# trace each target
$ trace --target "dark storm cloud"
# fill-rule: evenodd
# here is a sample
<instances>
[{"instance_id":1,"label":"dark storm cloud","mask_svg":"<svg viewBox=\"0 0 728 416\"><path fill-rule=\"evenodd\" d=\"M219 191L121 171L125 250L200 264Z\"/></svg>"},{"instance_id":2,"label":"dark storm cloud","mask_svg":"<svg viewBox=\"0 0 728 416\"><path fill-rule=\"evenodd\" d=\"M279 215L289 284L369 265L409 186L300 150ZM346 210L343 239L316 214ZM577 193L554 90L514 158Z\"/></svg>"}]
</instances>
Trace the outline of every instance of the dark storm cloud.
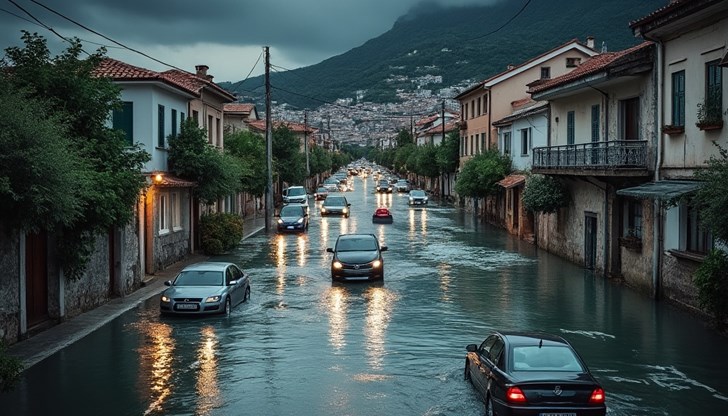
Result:
<instances>
[{"instance_id":1,"label":"dark storm cloud","mask_svg":"<svg viewBox=\"0 0 728 416\"><path fill-rule=\"evenodd\" d=\"M115 40L142 50L166 48L183 53L190 45L201 44L235 47L270 45L286 55L288 61L307 65L346 51L388 30L398 18L413 8L422 9L422 0L210 0L206 1L174 0L37 0L41 3ZM0 3L0 48L20 44L20 29L37 32L50 39L55 36L36 24L32 23L33 19L9 1ZM67 21L29 0L13 0L43 23L52 27L65 36L75 36L88 41L111 44ZM494 0L430 0L429 3L448 7L476 4L489 4Z\"/></svg>"}]
</instances>

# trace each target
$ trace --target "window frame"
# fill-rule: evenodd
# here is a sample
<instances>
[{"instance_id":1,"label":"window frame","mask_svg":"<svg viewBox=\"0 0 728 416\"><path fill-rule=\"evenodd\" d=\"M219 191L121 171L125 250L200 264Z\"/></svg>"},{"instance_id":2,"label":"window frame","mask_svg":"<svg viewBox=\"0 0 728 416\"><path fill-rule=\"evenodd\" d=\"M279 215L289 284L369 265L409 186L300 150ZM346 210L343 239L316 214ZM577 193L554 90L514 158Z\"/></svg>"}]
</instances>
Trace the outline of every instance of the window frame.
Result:
<instances>
[{"instance_id":1,"label":"window frame","mask_svg":"<svg viewBox=\"0 0 728 416\"><path fill-rule=\"evenodd\" d=\"M520 155L523 156L527 156L530 154L531 136L531 127L527 128L519 129L520 133L521 148Z\"/></svg>"},{"instance_id":2,"label":"window frame","mask_svg":"<svg viewBox=\"0 0 728 416\"><path fill-rule=\"evenodd\" d=\"M158 123L157 148L165 148L166 143L165 124L166 126L165 115L165 106L161 104L158 104L158 113L157 115L158 119Z\"/></svg>"},{"instance_id":3,"label":"window frame","mask_svg":"<svg viewBox=\"0 0 728 416\"><path fill-rule=\"evenodd\" d=\"M169 224L169 204L168 200L169 196L167 192L160 192L158 199L158 235L164 235L170 233Z\"/></svg>"},{"instance_id":4,"label":"window frame","mask_svg":"<svg viewBox=\"0 0 728 416\"><path fill-rule=\"evenodd\" d=\"M567 145L575 145L575 111L567 111Z\"/></svg>"},{"instance_id":5,"label":"window frame","mask_svg":"<svg viewBox=\"0 0 728 416\"><path fill-rule=\"evenodd\" d=\"M510 156L512 152L512 142L511 144L512 137L512 133L509 129L509 131L504 131L503 134L503 153L504 155L508 155Z\"/></svg>"},{"instance_id":6,"label":"window frame","mask_svg":"<svg viewBox=\"0 0 728 416\"><path fill-rule=\"evenodd\" d=\"M595 104L591 106L591 142L600 142L600 128L601 130L600 122L601 110L599 104Z\"/></svg>"},{"instance_id":7,"label":"window frame","mask_svg":"<svg viewBox=\"0 0 728 416\"><path fill-rule=\"evenodd\" d=\"M685 69L671 73L671 93L672 97L671 102L671 122L672 126L678 126L685 127Z\"/></svg>"},{"instance_id":8,"label":"window frame","mask_svg":"<svg viewBox=\"0 0 728 416\"><path fill-rule=\"evenodd\" d=\"M622 233L622 237L634 237L641 240L643 236L644 218L644 208L642 201L628 198L624 200L622 207L623 222Z\"/></svg>"},{"instance_id":9,"label":"window frame","mask_svg":"<svg viewBox=\"0 0 728 416\"><path fill-rule=\"evenodd\" d=\"M134 142L134 119L133 115L134 109L134 101L122 101L120 109L114 109L112 112L112 128L115 130L121 130L124 134L126 143L130 146L133 146Z\"/></svg>"}]
</instances>

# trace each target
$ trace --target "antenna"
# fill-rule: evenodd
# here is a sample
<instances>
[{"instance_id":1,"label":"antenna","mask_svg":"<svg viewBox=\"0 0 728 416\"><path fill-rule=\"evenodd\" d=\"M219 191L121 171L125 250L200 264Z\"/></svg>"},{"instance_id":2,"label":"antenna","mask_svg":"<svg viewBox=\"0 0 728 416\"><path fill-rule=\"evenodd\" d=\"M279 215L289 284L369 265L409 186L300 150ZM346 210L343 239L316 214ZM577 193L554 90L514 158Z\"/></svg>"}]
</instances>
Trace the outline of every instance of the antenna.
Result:
<instances>
[{"instance_id":1,"label":"antenna","mask_svg":"<svg viewBox=\"0 0 728 416\"><path fill-rule=\"evenodd\" d=\"M542 348L543 344L543 340L541 339L539 342L539 348Z\"/></svg>"}]
</instances>

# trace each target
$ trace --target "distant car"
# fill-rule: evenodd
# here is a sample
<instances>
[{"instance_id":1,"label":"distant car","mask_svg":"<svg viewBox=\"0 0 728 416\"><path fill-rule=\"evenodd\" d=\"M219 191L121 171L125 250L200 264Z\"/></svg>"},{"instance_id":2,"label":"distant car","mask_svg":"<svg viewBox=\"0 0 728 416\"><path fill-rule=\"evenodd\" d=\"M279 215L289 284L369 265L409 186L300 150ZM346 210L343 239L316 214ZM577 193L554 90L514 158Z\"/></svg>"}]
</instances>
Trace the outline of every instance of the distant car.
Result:
<instances>
[{"instance_id":1,"label":"distant car","mask_svg":"<svg viewBox=\"0 0 728 416\"><path fill-rule=\"evenodd\" d=\"M380 193L391 193L393 189L392 186L388 180L381 180L377 182L376 191Z\"/></svg>"},{"instance_id":2,"label":"distant car","mask_svg":"<svg viewBox=\"0 0 728 416\"><path fill-rule=\"evenodd\" d=\"M334 178L329 178L325 180L324 184L324 188L325 188L330 192L335 192L339 190L339 180Z\"/></svg>"},{"instance_id":3,"label":"distant car","mask_svg":"<svg viewBox=\"0 0 728 416\"><path fill-rule=\"evenodd\" d=\"M322 216L333 215L342 215L347 218L350 216L350 207L351 205L344 196L338 195L331 195L326 198L322 205L320 212Z\"/></svg>"},{"instance_id":4,"label":"distant car","mask_svg":"<svg viewBox=\"0 0 728 416\"><path fill-rule=\"evenodd\" d=\"M410 190L408 198L408 205L426 205L428 202L428 197L424 190Z\"/></svg>"},{"instance_id":5,"label":"distant car","mask_svg":"<svg viewBox=\"0 0 728 416\"><path fill-rule=\"evenodd\" d=\"M317 201L326 199L329 193L328 189L324 187L318 187L314 195L314 199Z\"/></svg>"},{"instance_id":6,"label":"distant car","mask_svg":"<svg viewBox=\"0 0 728 416\"><path fill-rule=\"evenodd\" d=\"M277 219L277 229L279 232L290 231L304 231L308 229L309 223L308 211L307 208L297 204L289 204L282 207L278 215L276 215Z\"/></svg>"},{"instance_id":7,"label":"distant car","mask_svg":"<svg viewBox=\"0 0 728 416\"><path fill-rule=\"evenodd\" d=\"M303 186L293 186L286 188L283 192L283 204L291 204L308 205L308 196L306 190Z\"/></svg>"},{"instance_id":8,"label":"distant car","mask_svg":"<svg viewBox=\"0 0 728 416\"><path fill-rule=\"evenodd\" d=\"M184 315L230 314L232 308L250 298L250 278L235 263L217 262L202 262L187 266L179 273L173 281L166 281L165 285L170 286L161 293L160 304L160 312L165 315L169 314Z\"/></svg>"},{"instance_id":9,"label":"distant car","mask_svg":"<svg viewBox=\"0 0 728 416\"><path fill-rule=\"evenodd\" d=\"M577 415L602 416L606 414L605 393L574 348L562 337L548 334L517 332L493 332L480 345L472 344L466 346L465 379L470 381L484 401L486 415Z\"/></svg>"},{"instance_id":10,"label":"distant car","mask_svg":"<svg viewBox=\"0 0 728 416\"><path fill-rule=\"evenodd\" d=\"M400 179L395 183L395 187L398 193L399 192L406 192L410 191L410 186L409 182L405 179Z\"/></svg>"},{"instance_id":11,"label":"distant car","mask_svg":"<svg viewBox=\"0 0 728 416\"><path fill-rule=\"evenodd\" d=\"M385 207L379 207L372 216L372 222L374 223L389 224L393 223L393 217L389 209Z\"/></svg>"},{"instance_id":12,"label":"distant car","mask_svg":"<svg viewBox=\"0 0 728 416\"><path fill-rule=\"evenodd\" d=\"M334 254L331 265L331 278L335 281L355 281L382 280L384 277L384 261L381 253L388 250L386 246L380 246L378 239L374 234L343 234L338 236L336 243L334 248L327 248L327 251Z\"/></svg>"}]
</instances>

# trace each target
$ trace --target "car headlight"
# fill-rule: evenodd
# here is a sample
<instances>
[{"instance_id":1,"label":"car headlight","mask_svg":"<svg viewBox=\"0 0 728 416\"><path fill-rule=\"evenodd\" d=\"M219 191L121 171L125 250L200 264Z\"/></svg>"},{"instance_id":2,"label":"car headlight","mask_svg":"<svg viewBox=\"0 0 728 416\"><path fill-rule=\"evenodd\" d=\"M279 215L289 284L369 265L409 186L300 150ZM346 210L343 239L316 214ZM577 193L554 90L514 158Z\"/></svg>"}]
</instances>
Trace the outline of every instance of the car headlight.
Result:
<instances>
[{"instance_id":1,"label":"car headlight","mask_svg":"<svg viewBox=\"0 0 728 416\"><path fill-rule=\"evenodd\" d=\"M161 297L161 302L168 303L172 300L167 296L163 295Z\"/></svg>"},{"instance_id":2,"label":"car headlight","mask_svg":"<svg viewBox=\"0 0 728 416\"><path fill-rule=\"evenodd\" d=\"M326 212L326 208L324 207L322 207L321 210L322 213L325 213Z\"/></svg>"},{"instance_id":3,"label":"car headlight","mask_svg":"<svg viewBox=\"0 0 728 416\"><path fill-rule=\"evenodd\" d=\"M334 261L332 265L334 269L342 269L343 267L342 263L338 261Z\"/></svg>"},{"instance_id":4,"label":"car headlight","mask_svg":"<svg viewBox=\"0 0 728 416\"><path fill-rule=\"evenodd\" d=\"M344 213L344 214L348 212L348 209L347 208L343 208L342 212Z\"/></svg>"},{"instance_id":5,"label":"car headlight","mask_svg":"<svg viewBox=\"0 0 728 416\"><path fill-rule=\"evenodd\" d=\"M219 302L221 298L220 294L215 296L211 296L207 298L206 298L205 302L208 303L210 303Z\"/></svg>"},{"instance_id":6,"label":"car headlight","mask_svg":"<svg viewBox=\"0 0 728 416\"><path fill-rule=\"evenodd\" d=\"M409 201L411 202L415 200L411 197L409 197Z\"/></svg>"},{"instance_id":7,"label":"car headlight","mask_svg":"<svg viewBox=\"0 0 728 416\"><path fill-rule=\"evenodd\" d=\"M375 260L372 264L373 268L379 268L382 264L383 263L379 260Z\"/></svg>"},{"instance_id":8,"label":"car headlight","mask_svg":"<svg viewBox=\"0 0 728 416\"><path fill-rule=\"evenodd\" d=\"M283 224L284 221L283 220L279 218L278 221L277 219L278 224Z\"/></svg>"},{"instance_id":9,"label":"car headlight","mask_svg":"<svg viewBox=\"0 0 728 416\"><path fill-rule=\"evenodd\" d=\"M380 187L378 186L376 188L378 192L380 189Z\"/></svg>"},{"instance_id":10,"label":"car headlight","mask_svg":"<svg viewBox=\"0 0 728 416\"><path fill-rule=\"evenodd\" d=\"M301 218L297 221L298 224L302 224L304 220L305 219Z\"/></svg>"},{"instance_id":11,"label":"car headlight","mask_svg":"<svg viewBox=\"0 0 728 416\"><path fill-rule=\"evenodd\" d=\"M424 201L428 201L428 197L426 197L425 196Z\"/></svg>"}]
</instances>

